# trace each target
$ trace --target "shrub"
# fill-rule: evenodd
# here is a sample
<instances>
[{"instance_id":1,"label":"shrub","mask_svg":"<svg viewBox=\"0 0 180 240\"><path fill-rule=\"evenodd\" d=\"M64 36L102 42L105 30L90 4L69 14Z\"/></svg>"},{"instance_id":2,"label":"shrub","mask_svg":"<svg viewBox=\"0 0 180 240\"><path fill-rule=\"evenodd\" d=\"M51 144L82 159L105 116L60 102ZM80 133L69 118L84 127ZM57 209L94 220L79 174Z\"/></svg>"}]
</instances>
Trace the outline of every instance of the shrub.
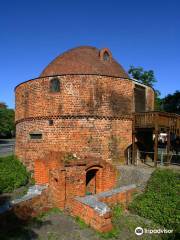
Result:
<instances>
[{"instance_id":1,"label":"shrub","mask_svg":"<svg viewBox=\"0 0 180 240\"><path fill-rule=\"evenodd\" d=\"M88 228L88 226L80 217L76 216L75 219L75 220L78 224L81 230L82 229Z\"/></svg>"},{"instance_id":2,"label":"shrub","mask_svg":"<svg viewBox=\"0 0 180 240\"><path fill-rule=\"evenodd\" d=\"M120 232L118 228L113 228L111 231L103 233L98 233L98 236L102 239L118 239L119 234Z\"/></svg>"},{"instance_id":3,"label":"shrub","mask_svg":"<svg viewBox=\"0 0 180 240\"><path fill-rule=\"evenodd\" d=\"M112 214L113 218L112 219L114 223L118 222L120 217L122 216L123 212L123 207L119 204L117 204L113 206L112 209Z\"/></svg>"},{"instance_id":4,"label":"shrub","mask_svg":"<svg viewBox=\"0 0 180 240\"><path fill-rule=\"evenodd\" d=\"M27 184L29 179L30 175L27 171L25 167L15 156L9 156L7 157L1 157L0 160L0 193L6 192L10 192L19 187Z\"/></svg>"},{"instance_id":5,"label":"shrub","mask_svg":"<svg viewBox=\"0 0 180 240\"><path fill-rule=\"evenodd\" d=\"M145 192L142 194L137 196L130 205L129 208L133 211L139 215L152 220L156 223L169 229L173 229L177 233L180 220L179 198L180 186L180 172L175 172L171 170L158 170L160 169L154 171L147 185Z\"/></svg>"}]
</instances>

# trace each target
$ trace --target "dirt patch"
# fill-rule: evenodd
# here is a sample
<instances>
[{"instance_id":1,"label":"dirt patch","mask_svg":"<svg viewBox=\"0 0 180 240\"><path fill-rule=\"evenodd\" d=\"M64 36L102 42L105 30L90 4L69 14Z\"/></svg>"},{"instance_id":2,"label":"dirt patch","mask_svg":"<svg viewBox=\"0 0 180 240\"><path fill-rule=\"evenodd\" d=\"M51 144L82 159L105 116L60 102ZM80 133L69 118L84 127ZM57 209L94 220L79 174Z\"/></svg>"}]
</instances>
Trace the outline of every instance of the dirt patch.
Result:
<instances>
[{"instance_id":1,"label":"dirt patch","mask_svg":"<svg viewBox=\"0 0 180 240\"><path fill-rule=\"evenodd\" d=\"M67 215L57 209L54 210L34 218L29 222L23 222L18 220L17 217L13 216L7 221L8 226L0 229L0 239L7 240L64 240L98 240L109 239L113 240L117 239L121 240L140 239L162 239L162 236L157 235L155 236L150 234L146 235L140 237L135 235L134 231L137 226L145 227L151 229L159 227L152 222L148 220L128 212L123 212L113 223L116 229L116 233L114 236L113 232L103 235L98 233L94 230L89 227L84 223L80 220Z\"/></svg>"}]
</instances>

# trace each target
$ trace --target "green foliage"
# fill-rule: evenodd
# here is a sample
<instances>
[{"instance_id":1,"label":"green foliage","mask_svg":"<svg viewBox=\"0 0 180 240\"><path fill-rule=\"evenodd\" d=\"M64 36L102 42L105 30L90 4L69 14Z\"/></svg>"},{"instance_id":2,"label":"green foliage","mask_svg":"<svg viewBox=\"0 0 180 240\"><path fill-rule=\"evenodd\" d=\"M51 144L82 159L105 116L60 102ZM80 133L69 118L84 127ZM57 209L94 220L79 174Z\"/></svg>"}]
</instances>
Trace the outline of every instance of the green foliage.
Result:
<instances>
[{"instance_id":1,"label":"green foliage","mask_svg":"<svg viewBox=\"0 0 180 240\"><path fill-rule=\"evenodd\" d=\"M1 157L0 160L0 193L5 192L10 192L19 187L27 184L30 177L30 175L27 171L26 169L20 161L14 156L10 156L6 157Z\"/></svg>"},{"instance_id":2,"label":"green foliage","mask_svg":"<svg viewBox=\"0 0 180 240\"><path fill-rule=\"evenodd\" d=\"M32 220L34 221L32 222L38 222L45 219L46 217L56 214L60 214L63 212L58 208L54 208L56 207L52 208L45 212L40 213L36 218L35 216Z\"/></svg>"},{"instance_id":3,"label":"green foliage","mask_svg":"<svg viewBox=\"0 0 180 240\"><path fill-rule=\"evenodd\" d=\"M155 83L158 81L155 79L154 72L153 70L145 71L142 67L138 67L130 66L130 68L128 72L131 76L140 82L151 87L153 87L154 83Z\"/></svg>"},{"instance_id":4,"label":"green foliage","mask_svg":"<svg viewBox=\"0 0 180 240\"><path fill-rule=\"evenodd\" d=\"M13 109L1 108L0 109L0 136L2 136L11 137L15 131L15 124L14 120L15 114Z\"/></svg>"},{"instance_id":5,"label":"green foliage","mask_svg":"<svg viewBox=\"0 0 180 240\"><path fill-rule=\"evenodd\" d=\"M35 185L35 180L32 176L31 178L30 176L28 185L31 186Z\"/></svg>"},{"instance_id":6,"label":"green foliage","mask_svg":"<svg viewBox=\"0 0 180 240\"><path fill-rule=\"evenodd\" d=\"M75 220L78 224L80 228L80 229L84 229L88 227L88 226L81 218L77 216L76 218L75 216Z\"/></svg>"},{"instance_id":7,"label":"green foliage","mask_svg":"<svg viewBox=\"0 0 180 240\"><path fill-rule=\"evenodd\" d=\"M2 102L0 102L0 109L7 109L7 107L6 103Z\"/></svg>"},{"instance_id":8,"label":"green foliage","mask_svg":"<svg viewBox=\"0 0 180 240\"><path fill-rule=\"evenodd\" d=\"M113 222L117 222L122 215L123 213L123 209L121 205L119 204L117 204L113 206L112 210Z\"/></svg>"},{"instance_id":9,"label":"green foliage","mask_svg":"<svg viewBox=\"0 0 180 240\"><path fill-rule=\"evenodd\" d=\"M47 235L47 239L50 240L59 240L59 235L55 232L48 232Z\"/></svg>"},{"instance_id":10,"label":"green foliage","mask_svg":"<svg viewBox=\"0 0 180 240\"><path fill-rule=\"evenodd\" d=\"M120 232L118 228L114 228L110 231L105 233L98 233L99 236L103 239L118 239L119 235Z\"/></svg>"},{"instance_id":11,"label":"green foliage","mask_svg":"<svg viewBox=\"0 0 180 240\"><path fill-rule=\"evenodd\" d=\"M164 99L160 98L160 93L157 89L155 92L155 102L154 107L156 111L163 111L163 107L162 102L163 104L163 100Z\"/></svg>"},{"instance_id":12,"label":"green foliage","mask_svg":"<svg viewBox=\"0 0 180 240\"><path fill-rule=\"evenodd\" d=\"M136 213L141 216L150 219L159 224L169 229L174 229L172 230L177 231L180 224L179 196L180 188L180 173L169 170L156 170L152 175L149 181L146 189L144 193L136 197L130 205L129 208Z\"/></svg>"},{"instance_id":13,"label":"green foliage","mask_svg":"<svg viewBox=\"0 0 180 240\"><path fill-rule=\"evenodd\" d=\"M162 103L163 106L163 110L167 112L173 112L179 114L180 114L180 91L176 91L176 92L172 94L168 94L167 96L163 98Z\"/></svg>"},{"instance_id":14,"label":"green foliage","mask_svg":"<svg viewBox=\"0 0 180 240\"><path fill-rule=\"evenodd\" d=\"M132 77L141 83L151 87L154 87L154 83L158 82L157 81L155 77L154 72L153 70L145 71L142 67L138 67L130 66L130 68L128 72ZM162 101L160 97L160 92L157 90L155 90L155 110L161 111L161 108Z\"/></svg>"}]
</instances>

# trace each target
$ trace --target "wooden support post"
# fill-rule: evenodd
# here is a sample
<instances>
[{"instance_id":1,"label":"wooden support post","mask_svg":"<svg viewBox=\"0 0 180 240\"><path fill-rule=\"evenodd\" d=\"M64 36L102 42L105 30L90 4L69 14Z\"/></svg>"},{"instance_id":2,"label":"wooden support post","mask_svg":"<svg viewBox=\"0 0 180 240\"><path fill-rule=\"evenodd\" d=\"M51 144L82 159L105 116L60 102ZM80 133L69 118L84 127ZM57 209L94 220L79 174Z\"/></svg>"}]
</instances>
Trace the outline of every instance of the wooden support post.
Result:
<instances>
[{"instance_id":1,"label":"wooden support post","mask_svg":"<svg viewBox=\"0 0 180 240\"><path fill-rule=\"evenodd\" d=\"M170 129L168 129L167 136L167 165L170 165Z\"/></svg>"},{"instance_id":2,"label":"wooden support post","mask_svg":"<svg viewBox=\"0 0 180 240\"><path fill-rule=\"evenodd\" d=\"M154 166L157 167L158 153L158 131L155 130L154 132L155 136L154 143Z\"/></svg>"},{"instance_id":3,"label":"wooden support post","mask_svg":"<svg viewBox=\"0 0 180 240\"><path fill-rule=\"evenodd\" d=\"M155 113L155 128L154 135L155 133L154 146L154 166L157 167L158 153L158 138L159 124L159 118L158 113Z\"/></svg>"}]
</instances>

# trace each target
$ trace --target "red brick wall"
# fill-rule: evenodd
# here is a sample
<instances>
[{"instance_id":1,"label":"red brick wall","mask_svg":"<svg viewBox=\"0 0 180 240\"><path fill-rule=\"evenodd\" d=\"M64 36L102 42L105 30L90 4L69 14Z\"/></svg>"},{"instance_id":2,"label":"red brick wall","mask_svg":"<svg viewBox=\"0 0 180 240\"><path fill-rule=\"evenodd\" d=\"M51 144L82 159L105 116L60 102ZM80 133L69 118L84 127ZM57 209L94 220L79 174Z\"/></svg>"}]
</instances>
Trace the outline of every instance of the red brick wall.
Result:
<instances>
[{"instance_id":1,"label":"red brick wall","mask_svg":"<svg viewBox=\"0 0 180 240\"><path fill-rule=\"evenodd\" d=\"M111 211L101 215L95 209L91 207L86 204L84 204L76 199L72 199L68 204L68 205L71 215L76 216L78 216L85 221L85 223L89 225L95 229L101 232L107 232L111 230L112 230L112 216ZM136 190L135 188L130 188L130 189L122 191L115 194L113 194L107 197L98 197L98 194L97 197L97 201L100 201L106 203L106 204L111 206L120 203L125 207L127 207L127 204L131 201L132 195Z\"/></svg>"},{"instance_id":2,"label":"red brick wall","mask_svg":"<svg viewBox=\"0 0 180 240\"><path fill-rule=\"evenodd\" d=\"M51 199L52 202L54 206L60 208L60 209L64 209L65 208L66 194L66 173L64 169L56 169L58 170L54 170L50 171L49 184L49 192Z\"/></svg>"},{"instance_id":3,"label":"red brick wall","mask_svg":"<svg viewBox=\"0 0 180 240\"><path fill-rule=\"evenodd\" d=\"M154 91L152 88L148 87L147 86L146 95L146 111L153 111L154 109L154 100L155 96Z\"/></svg>"},{"instance_id":4,"label":"red brick wall","mask_svg":"<svg viewBox=\"0 0 180 240\"><path fill-rule=\"evenodd\" d=\"M88 119L90 120L84 119L54 119L54 126L49 126L48 120L37 120L25 122L18 123L16 127L16 154L25 164L30 170L34 170L34 160L41 159L45 156L47 152L52 151L59 151L76 153L78 156L83 157L90 154L99 157L107 161L114 162L124 162L124 152L127 146L131 144L131 140L132 124L131 120L124 120ZM29 140L29 133L33 131L38 131L42 132L43 136L42 140Z\"/></svg>"},{"instance_id":5,"label":"red brick wall","mask_svg":"<svg viewBox=\"0 0 180 240\"><path fill-rule=\"evenodd\" d=\"M131 188L133 189L125 190L122 192L120 192L116 194L106 197L99 198L99 201L103 202L111 206L112 205L120 203L126 207L127 207L127 204L131 201L132 197L132 195L136 190L135 188Z\"/></svg>"},{"instance_id":6,"label":"red brick wall","mask_svg":"<svg viewBox=\"0 0 180 240\"><path fill-rule=\"evenodd\" d=\"M40 116L63 115L75 115L82 114L80 115L90 114L110 116L120 114L126 114L131 113L133 104L132 100L133 90L133 83L129 80L117 78L91 75L72 75L70 76L60 76L60 92L56 93L51 93L49 89L50 81L52 77L41 78L26 82L20 85L16 88L16 121L24 118Z\"/></svg>"},{"instance_id":7,"label":"red brick wall","mask_svg":"<svg viewBox=\"0 0 180 240\"><path fill-rule=\"evenodd\" d=\"M35 166L38 166L38 168L35 167L35 180L37 184L42 184L49 183L49 186L53 201L58 206L64 206L62 201L65 201L76 196L85 196L87 190L86 185L86 175L89 170L95 169L97 170L96 179L96 193L100 193L100 192L109 190L115 187L116 185L117 172L115 168L110 164L100 159L86 159L83 161L74 160L69 164L67 166L65 161L64 166L57 161L53 156L47 160L35 161ZM43 165L39 165L39 162L43 163ZM55 167L58 166L58 168Z\"/></svg>"},{"instance_id":8,"label":"red brick wall","mask_svg":"<svg viewBox=\"0 0 180 240\"><path fill-rule=\"evenodd\" d=\"M30 199L19 203L13 206L12 211L18 218L26 220L36 216L43 212L47 211L48 210L53 207L54 207L52 203L51 198L49 198L49 189L45 189L47 190L43 190L43 192L39 195Z\"/></svg>"},{"instance_id":9,"label":"red brick wall","mask_svg":"<svg viewBox=\"0 0 180 240\"><path fill-rule=\"evenodd\" d=\"M74 199L73 198L70 205L71 213L73 216L77 216L84 220L84 222L92 227L97 230L101 232L107 232L111 230L112 228L111 215L110 213L104 214L106 215L101 216L92 208Z\"/></svg>"},{"instance_id":10,"label":"red brick wall","mask_svg":"<svg viewBox=\"0 0 180 240\"><path fill-rule=\"evenodd\" d=\"M49 152L45 154L43 158L42 157L35 160L34 165L34 177L36 184L44 184L49 183L49 175L51 171L52 170L59 169L63 167L62 159L63 157L63 152L61 152L49 151Z\"/></svg>"},{"instance_id":11,"label":"red brick wall","mask_svg":"<svg viewBox=\"0 0 180 240\"><path fill-rule=\"evenodd\" d=\"M126 149L131 143L132 124L130 114L134 111L133 94L134 83L131 80L112 77L89 75L73 75L65 76L59 76L60 82L60 92L56 93L51 93L49 88L51 77L40 78L20 84L16 89L16 121L22 121L17 123L16 128L16 154L30 170L34 170L34 160L43 157L49 151L59 151L72 152L77 154L81 157L88 155L90 153L96 156L100 156L107 161L118 162L125 163L124 153ZM147 100L148 110L152 109L153 101L153 90L147 87ZM43 136L43 140L29 140L29 133L34 131L42 132ZM54 125L49 126L49 119L54 119ZM67 114L70 119L61 117ZM79 118L82 114L86 117ZM86 116L92 116L89 118Z\"/></svg>"}]
</instances>

